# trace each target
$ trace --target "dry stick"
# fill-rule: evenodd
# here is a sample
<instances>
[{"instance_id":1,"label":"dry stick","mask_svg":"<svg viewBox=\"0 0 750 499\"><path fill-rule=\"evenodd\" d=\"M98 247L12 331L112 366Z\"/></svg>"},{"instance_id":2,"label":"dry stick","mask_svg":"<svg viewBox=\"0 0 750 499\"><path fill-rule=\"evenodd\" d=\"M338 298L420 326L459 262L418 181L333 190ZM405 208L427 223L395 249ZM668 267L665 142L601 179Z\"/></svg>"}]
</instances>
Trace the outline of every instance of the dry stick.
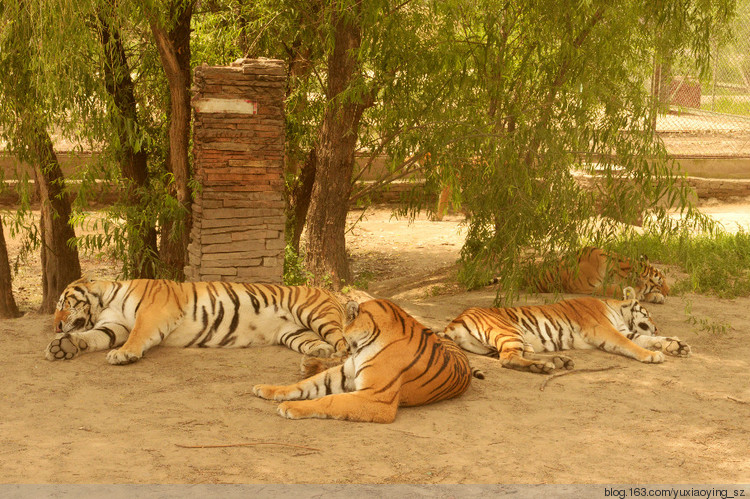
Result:
<instances>
[{"instance_id":1,"label":"dry stick","mask_svg":"<svg viewBox=\"0 0 750 499\"><path fill-rule=\"evenodd\" d=\"M540 386L540 391L544 391L545 388L548 382L555 378L572 374L580 373L605 371L615 369L619 369L624 368L621 366L611 366L606 368L586 369L582 369L567 371L550 375Z\"/></svg>"},{"instance_id":2,"label":"dry stick","mask_svg":"<svg viewBox=\"0 0 750 499\"><path fill-rule=\"evenodd\" d=\"M262 445L273 445L297 448L321 452L321 450L316 448L306 446L276 442L250 442L246 443L228 444L204 445L189 445L175 444L177 447L193 449L200 448L200 449L207 448L220 448L243 447Z\"/></svg>"},{"instance_id":3,"label":"dry stick","mask_svg":"<svg viewBox=\"0 0 750 499\"><path fill-rule=\"evenodd\" d=\"M750 404L750 402L736 398L731 396L727 396L727 400L728 399L735 402L743 404Z\"/></svg>"}]
</instances>

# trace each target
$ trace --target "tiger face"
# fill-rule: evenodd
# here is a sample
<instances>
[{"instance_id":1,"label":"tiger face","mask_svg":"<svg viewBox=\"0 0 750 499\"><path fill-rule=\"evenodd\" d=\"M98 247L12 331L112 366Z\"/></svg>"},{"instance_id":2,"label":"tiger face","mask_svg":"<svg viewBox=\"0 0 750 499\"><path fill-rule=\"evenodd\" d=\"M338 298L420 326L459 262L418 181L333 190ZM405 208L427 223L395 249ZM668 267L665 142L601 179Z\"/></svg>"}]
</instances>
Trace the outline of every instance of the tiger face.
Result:
<instances>
[{"instance_id":1,"label":"tiger face","mask_svg":"<svg viewBox=\"0 0 750 499\"><path fill-rule=\"evenodd\" d=\"M620 312L630 331L642 335L657 336L658 332L657 328L646 309L636 300L631 300L622 304Z\"/></svg>"},{"instance_id":2,"label":"tiger face","mask_svg":"<svg viewBox=\"0 0 750 499\"><path fill-rule=\"evenodd\" d=\"M639 299L657 303L664 303L665 297L669 294L670 289L667 283L665 275L657 268L651 265L646 255L642 255L640 259L639 285L640 289L639 295Z\"/></svg>"},{"instance_id":3,"label":"tiger face","mask_svg":"<svg viewBox=\"0 0 750 499\"><path fill-rule=\"evenodd\" d=\"M87 295L77 286L69 286L63 293L58 301L54 317L54 325L55 333L59 334L88 329L94 327L94 321L92 317L91 305Z\"/></svg>"}]
</instances>

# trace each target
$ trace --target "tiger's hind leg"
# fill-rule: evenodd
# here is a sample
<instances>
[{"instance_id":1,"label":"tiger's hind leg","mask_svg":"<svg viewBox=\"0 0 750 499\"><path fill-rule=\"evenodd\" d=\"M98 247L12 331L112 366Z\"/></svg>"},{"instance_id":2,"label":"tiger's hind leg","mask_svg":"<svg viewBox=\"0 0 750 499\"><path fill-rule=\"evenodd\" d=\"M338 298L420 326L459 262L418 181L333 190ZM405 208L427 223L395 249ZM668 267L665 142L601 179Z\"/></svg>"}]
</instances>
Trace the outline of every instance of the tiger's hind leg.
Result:
<instances>
[{"instance_id":1,"label":"tiger's hind leg","mask_svg":"<svg viewBox=\"0 0 750 499\"><path fill-rule=\"evenodd\" d=\"M260 398L278 401L312 399L336 393L343 393L353 389L354 366L350 361L340 365L338 365L291 385L269 385L261 384L253 386L253 393Z\"/></svg>"},{"instance_id":2,"label":"tiger's hind leg","mask_svg":"<svg viewBox=\"0 0 750 499\"><path fill-rule=\"evenodd\" d=\"M525 345L523 356L527 359L540 360L542 361L549 360L555 365L555 369L565 369L569 370L574 368L575 363L571 358L563 355L555 354L537 354L533 348L529 345Z\"/></svg>"},{"instance_id":3,"label":"tiger's hind leg","mask_svg":"<svg viewBox=\"0 0 750 499\"><path fill-rule=\"evenodd\" d=\"M449 338L461 348L472 353L494 357L497 357L497 350L485 344L471 334L465 325L460 322L453 322L447 326L442 335Z\"/></svg>"},{"instance_id":4,"label":"tiger's hind leg","mask_svg":"<svg viewBox=\"0 0 750 499\"><path fill-rule=\"evenodd\" d=\"M317 357L305 355L300 362L300 372L303 379L311 377L326 370L344 363L348 357L337 357L335 356L326 358L324 357Z\"/></svg>"},{"instance_id":5,"label":"tiger's hind leg","mask_svg":"<svg viewBox=\"0 0 750 499\"><path fill-rule=\"evenodd\" d=\"M332 357L336 352L335 347L325 341L317 334L311 330L306 328L298 328L283 331L278 335L277 343L282 344L293 350L303 354L318 357Z\"/></svg>"},{"instance_id":6,"label":"tiger's hind leg","mask_svg":"<svg viewBox=\"0 0 750 499\"><path fill-rule=\"evenodd\" d=\"M493 330L489 332L489 338L497 347L500 362L503 367L519 370L546 374L551 372L557 367L552 358L546 358L532 353L533 350L529 351L529 347L520 339L515 336L500 334Z\"/></svg>"},{"instance_id":7,"label":"tiger's hind leg","mask_svg":"<svg viewBox=\"0 0 750 499\"><path fill-rule=\"evenodd\" d=\"M277 410L280 415L289 419L318 418L325 418L363 422L391 423L395 419L398 407L398 394L394 393L392 397L385 397L381 400L373 399L371 395L360 392L328 395L314 400L290 401L280 403Z\"/></svg>"}]
</instances>

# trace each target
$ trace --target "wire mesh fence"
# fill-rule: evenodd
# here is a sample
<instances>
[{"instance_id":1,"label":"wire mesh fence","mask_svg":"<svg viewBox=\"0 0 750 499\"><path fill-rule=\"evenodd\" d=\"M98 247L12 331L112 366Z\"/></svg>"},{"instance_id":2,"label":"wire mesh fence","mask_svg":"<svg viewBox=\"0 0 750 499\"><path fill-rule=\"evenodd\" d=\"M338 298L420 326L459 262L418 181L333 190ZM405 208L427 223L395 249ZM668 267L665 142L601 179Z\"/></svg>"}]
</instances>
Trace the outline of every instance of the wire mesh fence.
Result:
<instances>
[{"instance_id":1,"label":"wire mesh fence","mask_svg":"<svg viewBox=\"0 0 750 499\"><path fill-rule=\"evenodd\" d=\"M678 157L701 156L750 157L750 0L739 0L737 4L737 14L727 32L716 37L712 50L710 66L701 79L695 71L682 70L691 66L677 61L667 67L655 65L651 86L652 91L662 102L666 111L657 118L657 129L671 155Z\"/></svg>"}]
</instances>

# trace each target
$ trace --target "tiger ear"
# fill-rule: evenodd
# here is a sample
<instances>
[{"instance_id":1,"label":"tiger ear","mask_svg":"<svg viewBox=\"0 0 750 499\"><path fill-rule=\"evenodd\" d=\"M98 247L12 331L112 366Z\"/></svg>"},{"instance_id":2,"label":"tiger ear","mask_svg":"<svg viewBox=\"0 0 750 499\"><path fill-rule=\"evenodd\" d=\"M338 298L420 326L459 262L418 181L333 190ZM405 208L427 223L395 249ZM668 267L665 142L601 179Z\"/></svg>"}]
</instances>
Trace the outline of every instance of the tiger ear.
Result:
<instances>
[{"instance_id":1,"label":"tiger ear","mask_svg":"<svg viewBox=\"0 0 750 499\"><path fill-rule=\"evenodd\" d=\"M649 264L649 259L648 257L645 253L640 255L640 262L643 264Z\"/></svg>"},{"instance_id":2,"label":"tiger ear","mask_svg":"<svg viewBox=\"0 0 750 499\"><path fill-rule=\"evenodd\" d=\"M355 301L352 300L346 303L346 318L347 322L351 322L358 316L359 312L359 304Z\"/></svg>"},{"instance_id":3,"label":"tiger ear","mask_svg":"<svg viewBox=\"0 0 750 499\"><path fill-rule=\"evenodd\" d=\"M628 286L623 289L623 300L633 300L637 299L637 296L635 291L633 287Z\"/></svg>"}]
</instances>

